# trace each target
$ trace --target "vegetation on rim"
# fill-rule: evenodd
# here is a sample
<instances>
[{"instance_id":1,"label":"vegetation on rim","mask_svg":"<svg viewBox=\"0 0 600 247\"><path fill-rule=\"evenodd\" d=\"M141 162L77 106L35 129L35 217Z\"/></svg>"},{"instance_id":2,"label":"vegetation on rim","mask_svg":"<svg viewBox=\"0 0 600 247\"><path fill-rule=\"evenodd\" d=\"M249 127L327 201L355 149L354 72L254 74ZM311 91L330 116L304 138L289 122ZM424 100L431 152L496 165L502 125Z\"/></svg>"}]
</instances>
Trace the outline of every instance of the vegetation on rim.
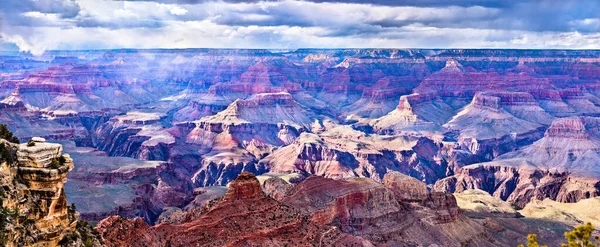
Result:
<instances>
[{"instance_id":1,"label":"vegetation on rim","mask_svg":"<svg viewBox=\"0 0 600 247\"><path fill-rule=\"evenodd\" d=\"M597 235L595 236L592 235L595 230L594 226L589 222L584 225L576 227L576 228L569 232L564 233L567 243L564 243L560 246L565 247L600 247L600 236ZM527 247L540 247L539 243L537 241L537 236L534 234L529 234ZM520 245L517 247L525 247L525 245ZM542 247L547 247L547 245L543 245Z\"/></svg>"}]
</instances>

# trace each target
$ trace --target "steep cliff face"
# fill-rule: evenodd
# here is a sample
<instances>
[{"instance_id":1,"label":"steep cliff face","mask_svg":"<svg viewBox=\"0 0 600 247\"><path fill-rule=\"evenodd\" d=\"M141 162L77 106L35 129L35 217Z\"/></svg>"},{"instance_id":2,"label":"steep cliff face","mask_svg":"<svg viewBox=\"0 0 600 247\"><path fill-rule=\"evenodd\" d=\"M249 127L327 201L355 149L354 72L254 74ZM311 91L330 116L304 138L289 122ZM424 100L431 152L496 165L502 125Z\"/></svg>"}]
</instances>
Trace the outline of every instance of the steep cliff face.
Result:
<instances>
[{"instance_id":1,"label":"steep cliff face","mask_svg":"<svg viewBox=\"0 0 600 247\"><path fill-rule=\"evenodd\" d=\"M555 119L545 133L544 137L527 146L515 151L500 156L493 161L464 167L456 175L437 181L435 186L439 189L458 192L469 189L480 189L504 200L523 206L533 199L541 200L548 198L562 202L574 202L599 195L600 189L598 162L600 142L598 138L598 128L600 121L594 117L571 117Z\"/></svg>"},{"instance_id":2,"label":"steep cliff face","mask_svg":"<svg viewBox=\"0 0 600 247\"><path fill-rule=\"evenodd\" d=\"M380 79L372 86L363 90L361 98L355 102L343 108L342 109L343 113L340 117L342 118L356 115L357 116L369 118L377 118L383 116L393 110L398 104L398 100L401 95L411 94L412 90L418 83L417 77L409 76L400 77L388 76Z\"/></svg>"},{"instance_id":3,"label":"steep cliff face","mask_svg":"<svg viewBox=\"0 0 600 247\"><path fill-rule=\"evenodd\" d=\"M540 108L535 106L535 103L530 95L517 93L478 93L474 97L471 103L456 115L447 123L444 126L452 130L459 130L461 138L473 138L479 140L499 139L508 135L514 135L515 140L519 136L530 132L539 131L538 129L542 127L537 121L548 121L552 118ZM527 120L516 117L521 116L528 119Z\"/></svg>"},{"instance_id":4,"label":"steep cliff face","mask_svg":"<svg viewBox=\"0 0 600 247\"><path fill-rule=\"evenodd\" d=\"M119 116L115 116L98 128L93 135L92 141L101 150L105 151L111 155L118 156L126 156L146 160L167 160L169 157L169 149L175 145L175 138L162 126L160 122L164 115L157 113L150 113L133 111Z\"/></svg>"},{"instance_id":5,"label":"steep cliff face","mask_svg":"<svg viewBox=\"0 0 600 247\"><path fill-rule=\"evenodd\" d=\"M422 197L405 198L395 196L411 190L409 187L397 186L387 187L393 183L382 184L366 178L354 178L342 181L313 176L306 179L298 184L287 196L279 199L284 203L295 207L311 215L313 221L323 224L337 226L343 231L381 243L404 242L417 239L410 237L398 238L393 235L399 236L404 235L403 229L411 228L412 231L435 232L437 224L452 223L459 220L461 214L454 198L451 194L424 191ZM424 187L423 183L412 179L407 185L413 188ZM406 176L399 173L392 172L385 176L387 180L400 180L393 177ZM415 220L421 222L422 226L415 224ZM381 229L381 225L386 225L385 229ZM457 236L445 236L452 239Z\"/></svg>"},{"instance_id":6,"label":"steep cliff face","mask_svg":"<svg viewBox=\"0 0 600 247\"><path fill-rule=\"evenodd\" d=\"M193 244L227 246L248 246L259 245L282 246L289 244L296 246L324 245L329 246L362 246L420 244L443 244L449 246L460 246L460 242L473 238L477 246L485 246L491 242L478 236L484 229L471 227L461 219L455 200L447 200L428 192L422 199L423 204L399 200L395 196L395 190L369 179L356 179L342 181L313 176L294 186L280 179L273 178L265 181L265 188L272 192L277 191L278 201L266 195L254 175L242 172L229 186L229 190L222 198L211 201L205 207L192 209L170 218L169 223L164 223L154 226L149 226L139 219L127 220L117 217L110 217L100 222L97 228L109 246L177 246ZM458 227L462 227L462 235L443 231L443 224L454 224ZM415 186L421 185L417 180ZM449 199L453 195L446 195Z\"/></svg>"},{"instance_id":7,"label":"steep cliff face","mask_svg":"<svg viewBox=\"0 0 600 247\"><path fill-rule=\"evenodd\" d=\"M348 126L339 126L333 125L327 130L319 134L303 133L290 145L277 149L270 155L258 162L270 171L277 173L301 173L307 175L315 175L338 179L357 177L367 177L380 182L386 173L392 171L400 171L430 182L446 176L447 168L446 164L442 162L436 162L435 157L441 147L429 138L407 137L394 137L379 135L367 135Z\"/></svg>"},{"instance_id":8,"label":"steep cliff face","mask_svg":"<svg viewBox=\"0 0 600 247\"><path fill-rule=\"evenodd\" d=\"M47 143L42 138L37 138L30 144L13 144L0 139L1 158L0 169L1 197L2 215L3 219L1 239L2 243L8 246L16 246L22 244L37 246L55 246L59 244L82 244L82 241L89 241L89 244L100 245L100 241L92 236L87 236L82 239L83 226L78 223L79 214L75 212L75 208L67 205L64 187L67 173L73 169L73 162L68 154L62 154L62 145Z\"/></svg>"},{"instance_id":9,"label":"steep cliff face","mask_svg":"<svg viewBox=\"0 0 600 247\"><path fill-rule=\"evenodd\" d=\"M23 101L19 92L18 88L17 88L7 97L0 101L0 110L1 108L3 112L19 112L23 113L27 112L27 107L25 103Z\"/></svg>"},{"instance_id":10,"label":"steep cliff face","mask_svg":"<svg viewBox=\"0 0 600 247\"><path fill-rule=\"evenodd\" d=\"M595 179L588 179L571 175L567 172L554 172L525 166L507 166L503 164L495 162L473 165L462 168L460 173L450 177L442 179L436 182L434 188L440 191L460 192L472 189L479 189L487 192L494 196L512 203L520 207L524 207L528 203L533 200L541 200L548 198L561 202L576 202L583 199L598 196L600 195L600 183Z\"/></svg>"},{"instance_id":11,"label":"steep cliff face","mask_svg":"<svg viewBox=\"0 0 600 247\"><path fill-rule=\"evenodd\" d=\"M469 71L464 68L457 60L451 59L446 61L446 66L440 71L432 74L424 79L422 83L415 89L416 93L436 91L442 96L465 97L472 98L476 92L487 91L507 90L512 91L525 91L532 90L553 88L552 82L546 78L538 78L525 74L509 74L501 75L497 72Z\"/></svg>"},{"instance_id":12,"label":"steep cliff face","mask_svg":"<svg viewBox=\"0 0 600 247\"><path fill-rule=\"evenodd\" d=\"M318 119L316 114L297 103L289 93L262 93L245 100L238 100L229 105L226 109L213 116L202 118L195 123L195 127L185 136L186 143L198 145L201 149L206 150L203 156L202 167L194 173L192 180L194 184L203 186L216 185L224 185L233 180L242 171L250 172L258 174L266 172L265 168L257 162L277 147L290 144L301 132L310 129L312 124Z\"/></svg>"},{"instance_id":13,"label":"steep cliff face","mask_svg":"<svg viewBox=\"0 0 600 247\"><path fill-rule=\"evenodd\" d=\"M281 203L265 195L258 181L254 175L247 173L242 173L231 183L225 196L210 203L198 213L191 210L188 216L182 217L182 221L174 224L166 223L154 226L149 226L139 219L128 220L118 217L111 217L99 222L97 228L105 240L108 246L187 246L191 245L210 246L284 246L288 245L301 246L312 246L316 245L333 246L372 246L369 242L361 238L346 234L333 227L315 224L307 217L303 215L296 209Z\"/></svg>"}]
</instances>

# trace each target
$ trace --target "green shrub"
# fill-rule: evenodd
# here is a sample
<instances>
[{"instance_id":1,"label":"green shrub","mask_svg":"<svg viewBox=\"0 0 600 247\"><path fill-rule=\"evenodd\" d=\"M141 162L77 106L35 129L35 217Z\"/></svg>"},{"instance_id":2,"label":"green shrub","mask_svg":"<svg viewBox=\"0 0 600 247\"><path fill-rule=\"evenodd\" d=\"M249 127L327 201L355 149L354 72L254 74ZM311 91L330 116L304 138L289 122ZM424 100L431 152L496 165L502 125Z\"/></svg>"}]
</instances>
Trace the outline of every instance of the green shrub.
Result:
<instances>
[{"instance_id":1,"label":"green shrub","mask_svg":"<svg viewBox=\"0 0 600 247\"><path fill-rule=\"evenodd\" d=\"M600 247L600 236L592 236L595 230L594 226L590 223L586 223L585 225L579 226L569 232L564 233L567 243L564 243L560 246L565 247ZM529 234L527 247L538 247L540 246L537 241L537 236L534 234ZM520 245L517 247L525 247L525 245ZM545 245L541 247L545 247Z\"/></svg>"},{"instance_id":2,"label":"green shrub","mask_svg":"<svg viewBox=\"0 0 600 247\"><path fill-rule=\"evenodd\" d=\"M27 146L30 147L35 146L36 143L32 140L30 140L27 142Z\"/></svg>"},{"instance_id":3,"label":"green shrub","mask_svg":"<svg viewBox=\"0 0 600 247\"><path fill-rule=\"evenodd\" d=\"M5 228L9 225L14 224L13 219L18 216L18 212L9 209L1 206L2 202L5 198L4 193L0 194L0 246L5 246L8 242L8 234L9 230Z\"/></svg>"},{"instance_id":4,"label":"green shrub","mask_svg":"<svg viewBox=\"0 0 600 247\"><path fill-rule=\"evenodd\" d=\"M10 152L9 147L8 147L3 143L1 144L0 145L0 162L4 162L11 163L13 162L12 156Z\"/></svg>"},{"instance_id":5,"label":"green shrub","mask_svg":"<svg viewBox=\"0 0 600 247\"><path fill-rule=\"evenodd\" d=\"M57 169L65 164L66 160L66 158L65 157L61 155L61 156L52 159L50 166L52 169Z\"/></svg>"},{"instance_id":6,"label":"green shrub","mask_svg":"<svg viewBox=\"0 0 600 247\"><path fill-rule=\"evenodd\" d=\"M595 232L594 226L588 222L587 224L580 226L576 227L575 229L570 232L565 232L565 237L569 243L562 244L563 247L595 247L600 246L600 237L591 235Z\"/></svg>"},{"instance_id":7,"label":"green shrub","mask_svg":"<svg viewBox=\"0 0 600 247\"><path fill-rule=\"evenodd\" d=\"M52 159L50 166L50 168L54 169L58 169L61 166L59 162L58 158L53 158L55 159Z\"/></svg>"},{"instance_id":8,"label":"green shrub","mask_svg":"<svg viewBox=\"0 0 600 247\"><path fill-rule=\"evenodd\" d=\"M61 155L62 156L58 157L59 164L62 166L66 161L66 158L65 157Z\"/></svg>"},{"instance_id":9,"label":"green shrub","mask_svg":"<svg viewBox=\"0 0 600 247\"><path fill-rule=\"evenodd\" d=\"M8 141L14 143L20 143L18 137L14 136L12 132L10 132L6 124L0 124L0 138Z\"/></svg>"}]
</instances>

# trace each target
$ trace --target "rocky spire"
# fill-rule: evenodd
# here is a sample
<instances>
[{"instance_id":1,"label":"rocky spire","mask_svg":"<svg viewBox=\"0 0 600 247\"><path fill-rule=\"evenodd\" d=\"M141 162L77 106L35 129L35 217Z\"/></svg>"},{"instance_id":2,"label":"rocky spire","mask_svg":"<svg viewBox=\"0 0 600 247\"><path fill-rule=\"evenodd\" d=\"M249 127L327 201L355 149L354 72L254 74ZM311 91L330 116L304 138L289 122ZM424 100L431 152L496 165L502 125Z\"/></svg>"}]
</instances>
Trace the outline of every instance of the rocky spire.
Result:
<instances>
[{"instance_id":1,"label":"rocky spire","mask_svg":"<svg viewBox=\"0 0 600 247\"><path fill-rule=\"evenodd\" d=\"M453 59L449 59L451 60L447 60L445 67L440 71L444 72L464 72L465 70L461 64L457 61Z\"/></svg>"},{"instance_id":2,"label":"rocky spire","mask_svg":"<svg viewBox=\"0 0 600 247\"><path fill-rule=\"evenodd\" d=\"M258 180L253 173L243 172L238 175L236 179L229 184L229 189L226 194L224 200L231 200L246 199L256 197L264 197L265 195L262 189Z\"/></svg>"}]
</instances>

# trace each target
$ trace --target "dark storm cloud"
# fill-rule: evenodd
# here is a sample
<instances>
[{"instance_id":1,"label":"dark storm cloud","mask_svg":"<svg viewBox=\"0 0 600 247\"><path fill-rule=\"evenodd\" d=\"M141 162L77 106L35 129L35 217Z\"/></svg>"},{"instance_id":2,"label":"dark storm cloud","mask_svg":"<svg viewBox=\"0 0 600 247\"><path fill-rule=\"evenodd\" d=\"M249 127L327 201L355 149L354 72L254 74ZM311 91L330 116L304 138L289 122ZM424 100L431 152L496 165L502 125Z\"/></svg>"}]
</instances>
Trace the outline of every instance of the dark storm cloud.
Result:
<instances>
[{"instance_id":1,"label":"dark storm cloud","mask_svg":"<svg viewBox=\"0 0 600 247\"><path fill-rule=\"evenodd\" d=\"M76 26L81 27L99 27L112 29L131 28L157 28L164 27L165 23L159 19L149 19L130 21L122 21L118 22L98 20L98 19L91 17L79 17L75 23Z\"/></svg>"},{"instance_id":2,"label":"dark storm cloud","mask_svg":"<svg viewBox=\"0 0 600 247\"><path fill-rule=\"evenodd\" d=\"M43 26L44 22L38 22L24 15L25 13L32 12L38 12L44 14L56 14L58 17L67 19L72 18L78 15L81 9L78 3L74 0L44 0L40 1L32 0L1 0L0 13L3 17L3 25L9 24L12 25L37 26Z\"/></svg>"},{"instance_id":3,"label":"dark storm cloud","mask_svg":"<svg viewBox=\"0 0 600 247\"><path fill-rule=\"evenodd\" d=\"M401 18L392 15L379 18L361 20L365 27L397 28L415 24L441 28L464 28L509 30L566 32L573 31L588 33L598 32L598 25L591 20L600 18L600 1L592 0L556 1L552 0L540 1L536 0L522 1L482 0L423 0L419 1L399 0L306 0L309 3L350 4L370 5L374 7L413 7L417 10L425 8L433 12L427 16L405 16ZM334 29L336 33L342 34L345 28L343 16L327 16L327 13L299 8L299 7L314 8L314 6L299 6L298 2L268 0L263 2L279 2L274 5L251 5L242 9L225 9L215 13L208 13L202 9L194 9L188 14L171 19L182 21L199 21L209 18L211 14L219 16L211 19L216 23L231 26L277 26L322 27ZM165 26L166 19L155 17L139 20L135 19L129 20L120 19L112 21L91 16L79 15L81 8L75 0L46 0L42 1L26 0L4 0L1 8L4 21L12 25L36 26L53 25L24 15L24 13L33 12L56 14L64 20L70 21L74 25L83 27L130 28L134 27L157 28ZM151 2L187 6L191 8L208 3L219 3L232 4L262 2L256 0L121 0L112 2ZM374 32L365 28L348 27L351 35L358 28L370 33ZM448 10L443 14L438 14L437 10Z\"/></svg>"},{"instance_id":4,"label":"dark storm cloud","mask_svg":"<svg viewBox=\"0 0 600 247\"><path fill-rule=\"evenodd\" d=\"M398 18L398 16L390 16L376 20L365 20L364 24L383 27L401 27L413 24L420 24L440 28L460 28L518 30L540 32L548 31L555 32L569 32L574 31L586 33L592 33L599 32L598 25L586 23L587 20L600 18L600 1L592 0L568 1L437 1L430 0L426 1L359 1L355 0L337 1L317 1L310 2L363 3L371 3L377 6L412 7L424 7L435 10L449 10L448 15L440 15L432 11L429 16L410 16L406 18ZM328 26L331 22L323 21L321 14L302 11L289 4L274 5L255 9L257 14L270 16L261 20L247 20L243 18L247 13L235 13L217 20L220 24L246 26L250 25L269 26L275 26L280 25L305 27L310 26Z\"/></svg>"},{"instance_id":5,"label":"dark storm cloud","mask_svg":"<svg viewBox=\"0 0 600 247\"><path fill-rule=\"evenodd\" d=\"M13 14L18 14L26 12L32 12L32 11L44 13L57 14L64 18L68 18L75 17L79 13L80 9L79 4L74 0L46 0L42 1L28 0L3 0L2 5L0 9L6 14L12 13Z\"/></svg>"},{"instance_id":6,"label":"dark storm cloud","mask_svg":"<svg viewBox=\"0 0 600 247\"><path fill-rule=\"evenodd\" d=\"M385 6L405 6L428 7L434 7L457 6L467 7L470 6L480 6L498 8L511 6L516 1L494 0L422 0L418 1L410 0L345 0L311 0L311 2L321 3L325 2L332 3L342 3L365 4L369 4Z\"/></svg>"},{"instance_id":7,"label":"dark storm cloud","mask_svg":"<svg viewBox=\"0 0 600 247\"><path fill-rule=\"evenodd\" d=\"M397 28L416 24L439 28L461 28L528 31L539 32L571 32L594 33L599 32L599 26L592 20L600 18L600 1L592 0L557 1L552 0L542 1L535 0L529 1L464 0L432 0L418 1L396 0L312 0L303 2L312 3L349 4L359 4L369 9L368 5L374 8L397 7L413 7L415 12L431 11L429 15L425 14L417 16L417 14L401 17L392 15L379 18L362 20L362 24L366 27ZM350 28L348 34L355 34L357 29L362 29L369 33L374 33L366 28L355 28L356 23L345 25L346 18L342 16L333 16L328 13L321 12L317 9L311 9L312 5L308 4L299 7L298 2L284 1L265 1L280 3L273 5L257 5L240 10L232 9L220 14L218 18L212 19L218 24L234 26L278 26L323 27L333 29L336 34L342 35L345 29ZM190 6L199 5L215 1L199 0L157 0L162 3L183 4ZM216 2L235 4L240 3L255 3L259 1L225 0ZM193 18L207 18L201 15L195 16L193 12L189 15L180 17L183 20L193 20ZM255 15L263 18L247 18Z\"/></svg>"}]
</instances>

